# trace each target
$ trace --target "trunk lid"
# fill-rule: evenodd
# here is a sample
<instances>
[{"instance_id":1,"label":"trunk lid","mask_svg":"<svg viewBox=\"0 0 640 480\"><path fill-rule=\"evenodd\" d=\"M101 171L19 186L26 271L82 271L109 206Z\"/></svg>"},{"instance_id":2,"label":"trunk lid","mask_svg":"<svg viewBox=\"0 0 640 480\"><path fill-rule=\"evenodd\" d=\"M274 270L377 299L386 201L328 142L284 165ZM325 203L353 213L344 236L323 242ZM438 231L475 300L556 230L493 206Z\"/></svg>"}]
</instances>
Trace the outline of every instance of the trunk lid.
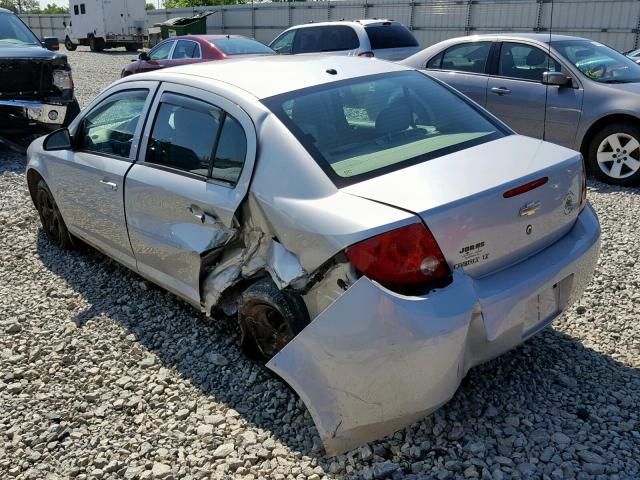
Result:
<instances>
[{"instance_id":1,"label":"trunk lid","mask_svg":"<svg viewBox=\"0 0 640 480\"><path fill-rule=\"evenodd\" d=\"M462 267L471 276L480 277L522 260L550 245L569 231L578 216L582 182L582 158L577 152L532 138L513 135L486 143L367 180L344 188L344 192L396 207L419 215L429 228L437 241L451 269ZM507 191L542 177L548 177L546 183L532 190L507 198L502 195Z\"/></svg>"}]
</instances>

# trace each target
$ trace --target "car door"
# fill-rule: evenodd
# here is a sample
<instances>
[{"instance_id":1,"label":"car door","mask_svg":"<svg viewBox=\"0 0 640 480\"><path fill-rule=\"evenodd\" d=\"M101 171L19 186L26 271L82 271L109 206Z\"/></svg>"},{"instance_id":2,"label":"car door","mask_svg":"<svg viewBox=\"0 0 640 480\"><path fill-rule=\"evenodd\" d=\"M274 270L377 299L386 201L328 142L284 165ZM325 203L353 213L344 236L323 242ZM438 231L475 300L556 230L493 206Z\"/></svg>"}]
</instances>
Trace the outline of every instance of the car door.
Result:
<instances>
[{"instance_id":1,"label":"car door","mask_svg":"<svg viewBox=\"0 0 640 480\"><path fill-rule=\"evenodd\" d=\"M176 40L169 40L160 43L149 52L149 60L139 60L135 73L139 73L161 69L172 65L173 61L171 57L174 48L176 44Z\"/></svg>"},{"instance_id":2,"label":"car door","mask_svg":"<svg viewBox=\"0 0 640 480\"><path fill-rule=\"evenodd\" d=\"M85 110L72 131L73 151L50 152L58 156L50 164L51 183L56 185L56 198L68 228L74 234L131 268L135 268L135 262L128 237L123 202L124 178L138 154L138 144L145 117L158 82L140 81L121 84L103 93Z\"/></svg>"},{"instance_id":3,"label":"car door","mask_svg":"<svg viewBox=\"0 0 640 480\"><path fill-rule=\"evenodd\" d=\"M547 71L562 71L568 73L557 60L549 56L548 52L534 45L516 42L504 42L500 45L495 75L489 79L488 90L487 109L497 116L519 133L538 138L543 138L567 146L572 146L580 116L582 101L582 92L580 88L549 86L542 83L543 73Z\"/></svg>"},{"instance_id":4,"label":"car door","mask_svg":"<svg viewBox=\"0 0 640 480\"><path fill-rule=\"evenodd\" d=\"M248 115L237 105L216 94L183 85L164 83L157 94L141 147L145 153L143 159L132 167L128 175L125 190L126 213L130 239L137 261L138 271L196 306L201 306L200 282L205 264L217 250L232 238L237 228L235 214L247 191L256 153L256 138L253 124Z\"/></svg>"},{"instance_id":5,"label":"car door","mask_svg":"<svg viewBox=\"0 0 640 480\"><path fill-rule=\"evenodd\" d=\"M489 41L482 41L478 42L465 42L450 47L428 60L424 67L430 75L450 85L482 106L486 105L489 60L493 42Z\"/></svg>"}]
</instances>

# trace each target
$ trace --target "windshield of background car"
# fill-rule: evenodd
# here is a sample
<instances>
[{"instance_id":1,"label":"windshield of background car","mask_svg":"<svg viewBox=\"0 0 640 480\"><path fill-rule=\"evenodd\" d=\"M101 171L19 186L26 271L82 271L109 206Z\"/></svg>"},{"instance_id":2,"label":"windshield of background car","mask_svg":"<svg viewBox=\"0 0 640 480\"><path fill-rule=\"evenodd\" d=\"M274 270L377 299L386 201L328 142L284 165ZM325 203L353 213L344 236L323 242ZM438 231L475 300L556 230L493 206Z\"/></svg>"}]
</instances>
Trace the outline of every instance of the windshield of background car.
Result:
<instances>
[{"instance_id":1,"label":"windshield of background car","mask_svg":"<svg viewBox=\"0 0 640 480\"><path fill-rule=\"evenodd\" d=\"M603 83L623 83L640 82L640 66L627 57L608 47L597 42L585 40L567 40L565 41L553 42L553 47L563 56L572 63L586 76L595 81Z\"/></svg>"},{"instance_id":2,"label":"windshield of background car","mask_svg":"<svg viewBox=\"0 0 640 480\"><path fill-rule=\"evenodd\" d=\"M478 109L428 76L415 71L406 71L362 77L289 92L262 101L289 129L313 157L338 187L344 186L505 136L509 133Z\"/></svg>"},{"instance_id":3,"label":"windshield of background car","mask_svg":"<svg viewBox=\"0 0 640 480\"><path fill-rule=\"evenodd\" d=\"M12 14L0 14L0 46L6 45L40 44L39 40L19 18Z\"/></svg>"},{"instance_id":4,"label":"windshield of background car","mask_svg":"<svg viewBox=\"0 0 640 480\"><path fill-rule=\"evenodd\" d=\"M223 39L219 39L211 41L211 44L216 47L226 55L264 54L274 54L275 52L270 48L257 41L243 38L227 38Z\"/></svg>"},{"instance_id":5,"label":"windshield of background car","mask_svg":"<svg viewBox=\"0 0 640 480\"><path fill-rule=\"evenodd\" d=\"M407 28L400 24L384 24L380 25L375 25L364 27L371 44L371 48L375 50L390 48L416 47L419 45L416 39Z\"/></svg>"}]
</instances>

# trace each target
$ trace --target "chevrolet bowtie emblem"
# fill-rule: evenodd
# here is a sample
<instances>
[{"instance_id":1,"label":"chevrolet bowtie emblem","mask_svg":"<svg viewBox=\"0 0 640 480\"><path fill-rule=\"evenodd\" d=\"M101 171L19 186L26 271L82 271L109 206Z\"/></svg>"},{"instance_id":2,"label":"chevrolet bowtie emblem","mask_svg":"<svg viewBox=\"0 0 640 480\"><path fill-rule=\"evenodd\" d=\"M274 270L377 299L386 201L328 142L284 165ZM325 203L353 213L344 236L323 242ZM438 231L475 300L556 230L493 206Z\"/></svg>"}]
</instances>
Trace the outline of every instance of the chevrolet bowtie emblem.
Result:
<instances>
[{"instance_id":1,"label":"chevrolet bowtie emblem","mask_svg":"<svg viewBox=\"0 0 640 480\"><path fill-rule=\"evenodd\" d=\"M519 216L524 217L529 217L535 215L541 207L541 203L538 201L533 201L526 204L522 207L520 208L519 212Z\"/></svg>"}]
</instances>

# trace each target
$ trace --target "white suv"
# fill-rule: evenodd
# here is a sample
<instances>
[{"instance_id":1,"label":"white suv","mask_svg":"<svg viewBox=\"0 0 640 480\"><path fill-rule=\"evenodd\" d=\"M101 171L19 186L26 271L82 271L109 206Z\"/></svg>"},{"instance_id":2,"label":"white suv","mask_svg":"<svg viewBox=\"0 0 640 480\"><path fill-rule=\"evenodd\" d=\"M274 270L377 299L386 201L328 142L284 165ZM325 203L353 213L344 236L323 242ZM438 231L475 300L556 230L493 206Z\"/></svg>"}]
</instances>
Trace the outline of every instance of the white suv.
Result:
<instances>
[{"instance_id":1,"label":"white suv","mask_svg":"<svg viewBox=\"0 0 640 480\"><path fill-rule=\"evenodd\" d=\"M408 29L400 23L395 21L374 19L370 20L338 21L315 23L294 26L286 30L273 40L269 46L278 53L285 54L296 54L324 52L342 55L376 57L393 61L401 60L415 53L420 50L419 43Z\"/></svg>"}]
</instances>

